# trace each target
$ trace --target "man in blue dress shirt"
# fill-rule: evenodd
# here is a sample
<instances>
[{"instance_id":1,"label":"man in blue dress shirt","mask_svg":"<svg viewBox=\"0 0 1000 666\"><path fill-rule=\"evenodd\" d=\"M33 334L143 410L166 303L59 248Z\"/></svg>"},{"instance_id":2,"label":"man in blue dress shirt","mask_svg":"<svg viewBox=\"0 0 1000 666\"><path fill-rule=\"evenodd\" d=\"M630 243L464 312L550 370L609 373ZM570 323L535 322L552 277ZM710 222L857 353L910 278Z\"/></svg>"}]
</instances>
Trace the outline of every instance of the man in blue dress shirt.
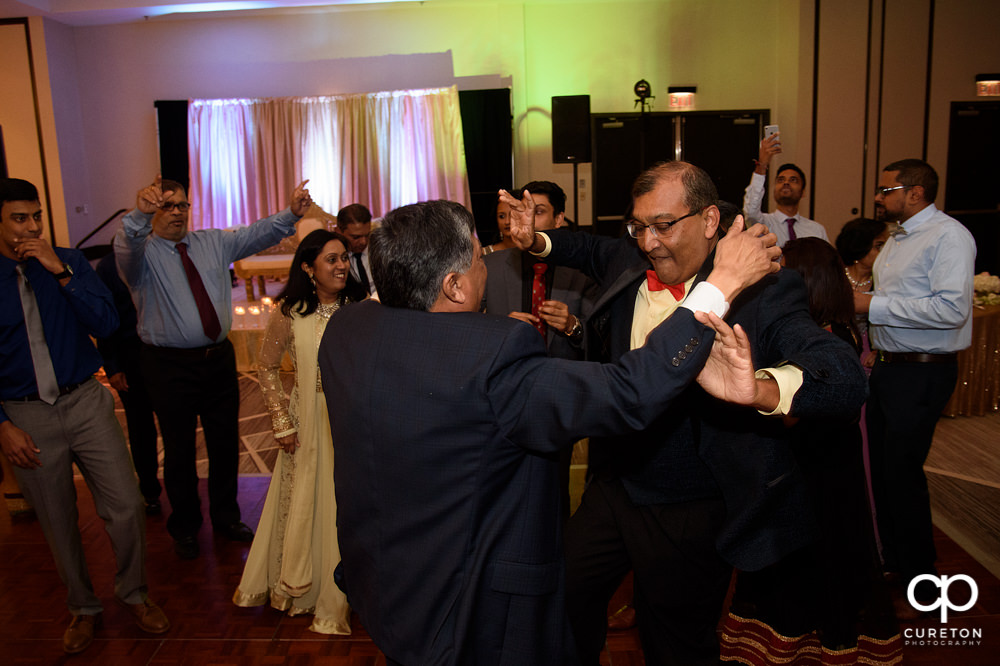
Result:
<instances>
[{"instance_id":1,"label":"man in blue dress shirt","mask_svg":"<svg viewBox=\"0 0 1000 666\"><path fill-rule=\"evenodd\" d=\"M900 224L877 257L873 269L874 295L855 293L856 310L868 313L871 345L878 353L871 375L867 419L873 491L886 571L896 573L903 587L895 605L900 619L912 619L917 611L902 597L911 580L922 574L937 574L928 489L923 466L932 443L936 424L955 387L958 372L957 352L971 346L973 279L976 248L973 236L961 223L934 207L938 186L938 175L928 163L915 159L904 159L885 166L876 189L875 204L877 218ZM917 601L927 603L941 591L928 580L914 590Z\"/></svg>"},{"instance_id":2,"label":"man in blue dress shirt","mask_svg":"<svg viewBox=\"0 0 1000 666\"><path fill-rule=\"evenodd\" d=\"M138 312L138 334L144 344L140 362L158 418L164 445L164 484L172 510L166 525L175 542L175 552L183 559L194 559L201 551L196 537L202 523L196 462L196 427L200 416L208 455L210 518L215 531L234 541L251 542L253 531L242 522L237 497L239 446L238 424L239 392L234 349L227 337L232 321L230 263L270 247L295 231L295 224L312 204L304 181L292 192L289 209L235 230L210 229L188 232L190 206L183 185L157 176L153 183L138 192L136 208L125 216L113 243L120 274L128 286Z\"/></svg>"},{"instance_id":3,"label":"man in blue dress shirt","mask_svg":"<svg viewBox=\"0 0 1000 666\"><path fill-rule=\"evenodd\" d=\"M132 613L141 629L151 633L164 633L171 625L161 610L147 598L143 507L125 440L116 418L111 394L93 377L102 361L89 336L106 336L119 325L111 295L79 251L52 247L42 236L42 211L36 187L21 179L1 179L0 184L0 303L0 437L0 447L14 468L19 485L36 512L55 559L59 575L68 588L67 604L74 618L62 639L66 653L80 653L90 645L103 608L89 578L78 524L73 462L81 469L112 543L117 563L114 594Z\"/></svg>"}]
</instances>

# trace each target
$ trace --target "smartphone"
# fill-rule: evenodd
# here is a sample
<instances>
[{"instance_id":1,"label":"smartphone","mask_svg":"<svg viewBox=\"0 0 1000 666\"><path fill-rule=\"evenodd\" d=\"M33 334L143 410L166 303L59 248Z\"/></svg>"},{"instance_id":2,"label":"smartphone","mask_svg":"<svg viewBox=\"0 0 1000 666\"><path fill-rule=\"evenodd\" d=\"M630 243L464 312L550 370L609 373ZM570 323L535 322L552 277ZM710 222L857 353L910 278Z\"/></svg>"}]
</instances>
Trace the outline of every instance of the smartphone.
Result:
<instances>
[{"instance_id":1,"label":"smartphone","mask_svg":"<svg viewBox=\"0 0 1000 666\"><path fill-rule=\"evenodd\" d=\"M766 125L764 128L764 138L768 138L775 134L779 132L779 125Z\"/></svg>"}]
</instances>

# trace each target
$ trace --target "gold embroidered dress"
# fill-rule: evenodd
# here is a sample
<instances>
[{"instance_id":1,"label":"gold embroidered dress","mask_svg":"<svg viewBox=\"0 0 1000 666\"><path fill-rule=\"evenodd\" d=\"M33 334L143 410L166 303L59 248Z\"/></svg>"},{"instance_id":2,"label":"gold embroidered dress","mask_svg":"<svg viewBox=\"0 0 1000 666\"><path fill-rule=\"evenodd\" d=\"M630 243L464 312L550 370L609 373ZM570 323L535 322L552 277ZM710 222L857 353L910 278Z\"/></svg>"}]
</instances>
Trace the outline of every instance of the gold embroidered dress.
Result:
<instances>
[{"instance_id":1,"label":"gold embroidered dress","mask_svg":"<svg viewBox=\"0 0 1000 666\"><path fill-rule=\"evenodd\" d=\"M335 584L333 575L340 558L336 526L336 504L333 473L334 457L327 407L321 389L318 362L318 347L328 320L340 304L320 304L316 312L304 317L294 313L289 318L276 309L269 320L260 355L258 375L276 438L297 432L299 447L291 454L279 451L256 536L249 553L242 578L232 600L239 606L256 606L269 602L273 607L293 615L314 613L311 631L327 634L350 634L349 607L343 593ZM279 374L282 356L288 350L295 372L295 383L290 399L286 400Z\"/></svg>"}]
</instances>

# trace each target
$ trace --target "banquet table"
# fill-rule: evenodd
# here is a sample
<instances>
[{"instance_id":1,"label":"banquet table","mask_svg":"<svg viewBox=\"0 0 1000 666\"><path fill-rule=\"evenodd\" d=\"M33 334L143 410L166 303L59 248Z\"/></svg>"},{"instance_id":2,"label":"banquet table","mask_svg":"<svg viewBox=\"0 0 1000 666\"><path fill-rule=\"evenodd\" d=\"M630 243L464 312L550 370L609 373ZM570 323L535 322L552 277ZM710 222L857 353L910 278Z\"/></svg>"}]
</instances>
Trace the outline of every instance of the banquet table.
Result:
<instances>
[{"instance_id":1,"label":"banquet table","mask_svg":"<svg viewBox=\"0 0 1000 666\"><path fill-rule=\"evenodd\" d=\"M959 415L980 416L997 411L1000 400L1000 305L975 307L973 312L972 345L958 355L958 379L954 393L943 411L944 415L953 417Z\"/></svg>"}]
</instances>

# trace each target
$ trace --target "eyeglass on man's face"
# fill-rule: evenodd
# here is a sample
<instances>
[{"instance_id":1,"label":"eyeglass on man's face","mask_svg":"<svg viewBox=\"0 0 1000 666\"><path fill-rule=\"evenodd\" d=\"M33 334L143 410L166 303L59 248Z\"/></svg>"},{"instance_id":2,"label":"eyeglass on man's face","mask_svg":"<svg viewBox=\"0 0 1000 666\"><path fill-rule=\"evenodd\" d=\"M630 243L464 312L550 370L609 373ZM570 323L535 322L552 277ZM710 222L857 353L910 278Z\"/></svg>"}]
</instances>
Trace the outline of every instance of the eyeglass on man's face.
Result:
<instances>
[{"instance_id":1,"label":"eyeglass on man's face","mask_svg":"<svg viewBox=\"0 0 1000 666\"><path fill-rule=\"evenodd\" d=\"M890 192L901 189L905 189L909 187L905 185L898 185L889 187L883 186L875 186L875 197L880 195L885 196Z\"/></svg>"},{"instance_id":2,"label":"eyeglass on man's face","mask_svg":"<svg viewBox=\"0 0 1000 666\"><path fill-rule=\"evenodd\" d=\"M181 202L177 203L168 201L161 204L160 209L164 212L170 213L176 208L179 212L184 213L190 209L191 205L189 202Z\"/></svg>"},{"instance_id":3,"label":"eyeglass on man's face","mask_svg":"<svg viewBox=\"0 0 1000 666\"><path fill-rule=\"evenodd\" d=\"M694 211L668 222L663 222L653 223L646 225L634 220L627 223L626 228L630 236L637 239L643 239L648 228L654 237L658 237L667 233L671 227L685 219L701 213L705 209L703 208Z\"/></svg>"}]
</instances>

